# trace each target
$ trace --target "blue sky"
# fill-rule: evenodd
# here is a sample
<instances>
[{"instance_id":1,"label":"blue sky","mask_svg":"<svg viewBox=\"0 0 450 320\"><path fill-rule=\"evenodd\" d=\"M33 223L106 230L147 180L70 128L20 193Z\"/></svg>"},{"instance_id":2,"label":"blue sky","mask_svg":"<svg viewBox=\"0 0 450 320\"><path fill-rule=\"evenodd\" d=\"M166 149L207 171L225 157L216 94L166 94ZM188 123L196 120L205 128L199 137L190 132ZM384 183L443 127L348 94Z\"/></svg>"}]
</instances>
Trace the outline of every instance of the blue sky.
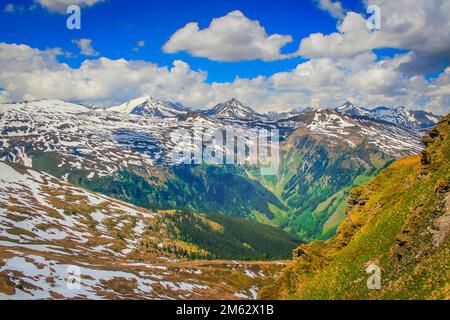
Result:
<instances>
[{"instance_id":1,"label":"blue sky","mask_svg":"<svg viewBox=\"0 0 450 320\"><path fill-rule=\"evenodd\" d=\"M84 38L92 39L95 50L112 59L146 60L163 65L170 65L173 60L180 59L187 62L194 69L208 71L208 81L231 81L237 76L246 78L261 75L267 76L277 72L291 69L301 62L308 59L299 57L291 59L269 62L255 61L228 63L211 61L206 58L191 57L188 53L166 54L161 49L164 44L176 30L193 21L198 22L201 28L206 28L213 18L220 17L234 10L240 10L250 19L259 20L269 34L291 34L295 40L283 48L283 52L292 52L297 50L301 39L315 32L330 33L336 30L336 20L330 15L316 6L313 1L283 0L270 2L265 0L228 0L224 1L180 0L154 1L133 0L127 1L112 0L82 10L82 30L68 30L65 26L68 15L50 13L43 8L39 8L11 13L2 12L0 16L0 40L9 43L24 43L40 49L60 47L77 55L77 49L72 42L73 39ZM86 57L78 55L69 59L63 57L58 59L76 68ZM360 1L343 1L346 8L363 9ZM29 8L34 1L12 1L17 7ZM137 52L133 51L138 41L145 41L145 46Z\"/></svg>"},{"instance_id":2,"label":"blue sky","mask_svg":"<svg viewBox=\"0 0 450 320\"><path fill-rule=\"evenodd\" d=\"M278 110L300 107L336 107L348 100L363 107L372 108L382 105L399 106L442 113L450 111L450 0L436 0L431 7L426 0L281 0L277 1L257 0L206 1L202 0L131 1L115 0L5 0L0 6L0 102L45 98L60 98L76 102L106 105L118 104L144 94L201 108L235 97L259 111ZM81 4L81 30L67 30L65 9L68 3ZM379 30L368 29L368 4L376 4L381 11Z\"/></svg>"}]
</instances>

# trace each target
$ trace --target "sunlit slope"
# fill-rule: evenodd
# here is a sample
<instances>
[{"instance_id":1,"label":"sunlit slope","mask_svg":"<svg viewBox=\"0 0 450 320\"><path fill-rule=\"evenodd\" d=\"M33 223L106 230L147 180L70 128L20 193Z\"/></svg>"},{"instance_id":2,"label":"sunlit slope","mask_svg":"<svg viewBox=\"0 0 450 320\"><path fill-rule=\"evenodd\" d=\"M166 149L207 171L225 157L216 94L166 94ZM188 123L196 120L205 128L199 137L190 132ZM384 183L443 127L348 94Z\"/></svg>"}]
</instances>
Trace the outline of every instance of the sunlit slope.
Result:
<instances>
[{"instance_id":1,"label":"sunlit slope","mask_svg":"<svg viewBox=\"0 0 450 320\"><path fill-rule=\"evenodd\" d=\"M298 257L272 285L262 290L260 297L274 299L450 299L450 247L449 242L450 220L450 116L447 116L423 138L428 147L419 157L408 157L394 163L382 172L366 186L357 188L352 190L346 219L340 227L336 236L328 242L316 242L298 247L295 252ZM366 284L370 275L365 270L370 264L376 264L381 268L382 290L369 290Z\"/></svg>"}]
</instances>

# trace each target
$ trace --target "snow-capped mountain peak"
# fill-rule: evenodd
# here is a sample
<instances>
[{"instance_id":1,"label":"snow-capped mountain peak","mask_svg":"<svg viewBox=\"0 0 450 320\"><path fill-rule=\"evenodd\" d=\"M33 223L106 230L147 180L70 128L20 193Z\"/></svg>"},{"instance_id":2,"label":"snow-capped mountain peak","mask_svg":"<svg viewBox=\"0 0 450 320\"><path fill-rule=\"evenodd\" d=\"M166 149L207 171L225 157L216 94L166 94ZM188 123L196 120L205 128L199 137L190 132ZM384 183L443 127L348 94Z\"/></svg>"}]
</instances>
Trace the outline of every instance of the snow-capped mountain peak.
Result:
<instances>
[{"instance_id":1,"label":"snow-capped mountain peak","mask_svg":"<svg viewBox=\"0 0 450 320\"><path fill-rule=\"evenodd\" d=\"M292 127L300 130L301 133L308 132L319 137L323 137L328 145L333 146L343 142L353 148L365 144L381 150L386 154L395 158L419 153L423 148L419 134L415 131L391 123L378 121L365 117L346 115L331 109L324 109L306 113L290 119L286 119L278 121L279 127Z\"/></svg>"},{"instance_id":2,"label":"snow-capped mountain peak","mask_svg":"<svg viewBox=\"0 0 450 320\"><path fill-rule=\"evenodd\" d=\"M424 124L419 120L415 118L415 113L419 114L421 112L411 111L403 107L395 107L397 108L382 106L371 110L371 116L376 119L385 121L393 123L397 125L413 129L419 129L435 124L429 123L431 124Z\"/></svg>"},{"instance_id":3,"label":"snow-capped mountain peak","mask_svg":"<svg viewBox=\"0 0 450 320\"><path fill-rule=\"evenodd\" d=\"M152 102L153 98L152 97L148 95L144 95L144 96L133 99L122 104L117 106L110 107L109 110L112 111L117 112L132 113L132 112L135 108L148 102Z\"/></svg>"},{"instance_id":4,"label":"snow-capped mountain peak","mask_svg":"<svg viewBox=\"0 0 450 320\"><path fill-rule=\"evenodd\" d=\"M152 97L148 95L144 95L144 96L131 100L123 104L116 106L110 107L109 110L115 112L119 112L131 114L144 116L148 116L160 118L174 118L180 115L180 114L184 114L190 111L190 109L179 104L175 104L170 102L156 100Z\"/></svg>"},{"instance_id":5,"label":"snow-capped mountain peak","mask_svg":"<svg viewBox=\"0 0 450 320\"><path fill-rule=\"evenodd\" d=\"M250 119L261 118L262 116L256 112L251 108L243 104L239 101L234 98L226 102L217 105L211 109L206 111L205 114L212 117L216 118L229 119Z\"/></svg>"},{"instance_id":6,"label":"snow-capped mountain peak","mask_svg":"<svg viewBox=\"0 0 450 320\"><path fill-rule=\"evenodd\" d=\"M340 107L335 109L339 113L352 116L365 116L376 120L388 122L410 129L416 130L420 130L432 127L437 123L439 117L431 113L421 110L408 110L405 106L396 107L381 106L371 110L354 106L352 103L348 102Z\"/></svg>"},{"instance_id":7,"label":"snow-capped mountain peak","mask_svg":"<svg viewBox=\"0 0 450 320\"><path fill-rule=\"evenodd\" d=\"M367 110L363 108L356 106L350 102L347 101L346 103L336 109L337 112L348 115L365 116L369 116L370 114L371 113Z\"/></svg>"}]
</instances>

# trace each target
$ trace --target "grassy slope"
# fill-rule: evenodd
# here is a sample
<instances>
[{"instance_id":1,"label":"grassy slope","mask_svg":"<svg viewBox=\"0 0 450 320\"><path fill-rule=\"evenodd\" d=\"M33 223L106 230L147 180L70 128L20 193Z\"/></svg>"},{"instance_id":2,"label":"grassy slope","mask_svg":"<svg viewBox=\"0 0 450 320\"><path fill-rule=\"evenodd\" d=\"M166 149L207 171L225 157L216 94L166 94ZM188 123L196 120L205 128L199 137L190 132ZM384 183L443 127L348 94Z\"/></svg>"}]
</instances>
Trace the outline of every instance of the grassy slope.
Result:
<instances>
[{"instance_id":1,"label":"grassy slope","mask_svg":"<svg viewBox=\"0 0 450 320\"><path fill-rule=\"evenodd\" d=\"M420 157L410 157L397 161L371 181L370 185L353 189L349 202L348 216L333 239L327 242L317 242L307 245L303 245L295 251L300 255L271 286L266 287L259 296L268 299L450 299L450 268L448 262L450 258L449 232L450 220L450 116L446 116L425 140L429 145ZM382 268L382 290L368 290L366 283L369 276L365 271L366 267L373 262Z\"/></svg>"},{"instance_id":2,"label":"grassy slope","mask_svg":"<svg viewBox=\"0 0 450 320\"><path fill-rule=\"evenodd\" d=\"M257 171L252 171L252 176L281 200L285 206L284 210L271 210L275 217L274 221L286 230L300 238L304 243L319 239L327 240L335 234L337 228L345 217L345 204L351 188L365 184L393 160L372 146L363 141L357 148L352 148L344 142L337 143L332 148L323 137L312 134L299 129L289 137L283 148L279 173L276 179L259 176ZM268 223L262 219L258 221Z\"/></svg>"}]
</instances>

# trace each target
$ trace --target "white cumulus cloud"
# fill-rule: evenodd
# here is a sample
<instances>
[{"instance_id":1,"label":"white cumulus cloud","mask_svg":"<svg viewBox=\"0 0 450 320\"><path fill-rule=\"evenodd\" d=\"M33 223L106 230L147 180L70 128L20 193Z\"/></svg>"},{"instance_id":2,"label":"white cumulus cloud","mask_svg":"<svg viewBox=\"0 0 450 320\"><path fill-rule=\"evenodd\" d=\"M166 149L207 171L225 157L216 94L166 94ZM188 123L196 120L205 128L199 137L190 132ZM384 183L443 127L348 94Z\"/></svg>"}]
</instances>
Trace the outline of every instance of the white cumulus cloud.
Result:
<instances>
[{"instance_id":1,"label":"white cumulus cloud","mask_svg":"<svg viewBox=\"0 0 450 320\"><path fill-rule=\"evenodd\" d=\"M200 29L198 23L194 22L189 23L184 27L175 32L163 47L163 51L167 53L173 53L185 51L196 57L203 57L211 60L231 62L253 60L260 59L264 61L271 61L288 58L290 55L282 54L281 50L284 46L292 41L292 37L288 35L273 34L269 35L259 21L249 19L240 11L236 10L220 18L213 19L208 28L204 29Z\"/></svg>"},{"instance_id":2,"label":"white cumulus cloud","mask_svg":"<svg viewBox=\"0 0 450 320\"><path fill-rule=\"evenodd\" d=\"M80 49L80 53L83 55L88 56L94 56L92 57L98 56L101 54L95 50L92 45L92 41L91 39L83 38L81 39L71 41Z\"/></svg>"},{"instance_id":3,"label":"white cumulus cloud","mask_svg":"<svg viewBox=\"0 0 450 320\"><path fill-rule=\"evenodd\" d=\"M377 49L386 48L394 48L415 51L415 57L411 64L404 66L404 70L416 68L423 72L425 64L432 68L437 60L450 58L450 1L444 0L427 1L419 0L365 0L365 6L376 5L380 8L381 18L381 30L374 32L368 29L365 14L349 12L338 26L338 31L327 35L320 33L312 34L301 41L299 53L304 57L313 58L321 58L328 57L333 58L354 56Z\"/></svg>"},{"instance_id":4,"label":"white cumulus cloud","mask_svg":"<svg viewBox=\"0 0 450 320\"><path fill-rule=\"evenodd\" d=\"M0 87L4 89L0 96L0 100L17 101L50 98L57 98L102 106L118 104L144 94L150 94L157 98L178 102L194 107L205 108L234 97L261 112L292 107L335 107L348 100L364 107L373 107L381 105L405 106L411 109L423 109L440 113L450 113L450 68L431 80L419 75L411 76L405 75L401 70L401 66L415 58L412 53L400 54L391 58L378 59L374 53L364 53L351 58L320 58L301 63L293 70L276 73L269 77L261 76L249 79L238 78L230 82L207 83L207 73L199 70L192 70L186 62L175 60L171 67L159 66L151 62L121 59L113 60L104 57L84 61L78 69L57 61L57 56L65 54L62 50L57 48L42 50L32 48L26 45L0 43Z\"/></svg>"},{"instance_id":5,"label":"white cumulus cloud","mask_svg":"<svg viewBox=\"0 0 450 320\"><path fill-rule=\"evenodd\" d=\"M48 11L57 13L62 14L66 14L67 7L71 5L77 5L81 7L88 7L92 6L97 3L104 2L104 0L35 0L35 2L46 8Z\"/></svg>"},{"instance_id":6,"label":"white cumulus cloud","mask_svg":"<svg viewBox=\"0 0 450 320\"><path fill-rule=\"evenodd\" d=\"M314 0L319 8L327 12L332 16L335 18L339 19L343 19L345 15L344 10L344 9L341 2L340 1L324 0Z\"/></svg>"}]
</instances>

